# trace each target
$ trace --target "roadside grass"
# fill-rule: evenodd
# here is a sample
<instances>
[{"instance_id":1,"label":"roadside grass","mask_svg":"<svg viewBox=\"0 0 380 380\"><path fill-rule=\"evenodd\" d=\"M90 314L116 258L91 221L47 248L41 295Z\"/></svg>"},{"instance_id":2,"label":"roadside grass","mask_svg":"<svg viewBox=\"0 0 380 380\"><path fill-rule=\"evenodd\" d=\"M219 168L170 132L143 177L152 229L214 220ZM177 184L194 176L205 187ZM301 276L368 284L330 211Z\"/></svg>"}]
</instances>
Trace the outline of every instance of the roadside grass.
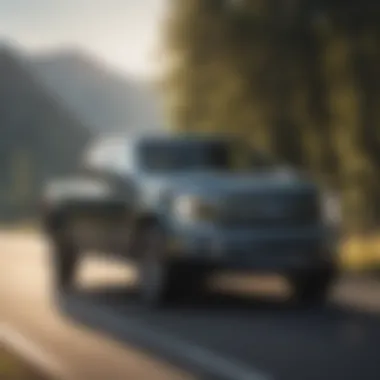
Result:
<instances>
[{"instance_id":1,"label":"roadside grass","mask_svg":"<svg viewBox=\"0 0 380 380\"><path fill-rule=\"evenodd\" d=\"M4 347L0 346L0 380L52 380L47 376L41 373L38 369L27 363L20 357L12 353Z\"/></svg>"},{"instance_id":2,"label":"roadside grass","mask_svg":"<svg viewBox=\"0 0 380 380\"><path fill-rule=\"evenodd\" d=\"M28 233L37 233L40 227L38 221L34 220L24 220L26 221L21 221L13 223L0 223L0 230L3 231L7 232Z\"/></svg>"},{"instance_id":3,"label":"roadside grass","mask_svg":"<svg viewBox=\"0 0 380 380\"><path fill-rule=\"evenodd\" d=\"M346 239L340 246L340 260L342 269L349 271L367 271L380 273L380 234L374 234L369 236L359 237L354 236Z\"/></svg>"}]
</instances>

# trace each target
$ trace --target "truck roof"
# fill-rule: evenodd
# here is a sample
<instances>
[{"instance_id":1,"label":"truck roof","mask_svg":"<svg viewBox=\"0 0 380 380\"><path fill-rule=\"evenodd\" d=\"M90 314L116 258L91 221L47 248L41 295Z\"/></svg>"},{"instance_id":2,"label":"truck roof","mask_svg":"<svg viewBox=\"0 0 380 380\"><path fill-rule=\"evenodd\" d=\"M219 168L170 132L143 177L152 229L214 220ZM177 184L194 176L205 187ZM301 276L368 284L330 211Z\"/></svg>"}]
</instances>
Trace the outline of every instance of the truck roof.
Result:
<instances>
[{"instance_id":1,"label":"truck roof","mask_svg":"<svg viewBox=\"0 0 380 380\"><path fill-rule=\"evenodd\" d=\"M181 142L181 141L185 142L196 141L219 140L223 141L228 138L234 138L233 136L213 133L175 133L166 131L158 132L133 133L129 134L127 133L111 134L105 134L97 136L96 140L104 142L107 141L111 142L114 141L121 142L119 141L124 141L129 144L133 145L143 141L158 141L167 142L174 141Z\"/></svg>"}]
</instances>

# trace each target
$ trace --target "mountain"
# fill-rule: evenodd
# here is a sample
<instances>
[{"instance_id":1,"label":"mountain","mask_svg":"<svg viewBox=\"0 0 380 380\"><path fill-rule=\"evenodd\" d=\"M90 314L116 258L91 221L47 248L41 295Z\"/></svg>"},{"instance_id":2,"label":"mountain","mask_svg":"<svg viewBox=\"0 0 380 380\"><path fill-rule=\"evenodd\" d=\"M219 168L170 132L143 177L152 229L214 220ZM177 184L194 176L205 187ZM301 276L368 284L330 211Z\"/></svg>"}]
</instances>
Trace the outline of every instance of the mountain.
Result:
<instances>
[{"instance_id":1,"label":"mountain","mask_svg":"<svg viewBox=\"0 0 380 380\"><path fill-rule=\"evenodd\" d=\"M41 184L48 178L70 172L76 167L78 158L91 135L89 129L60 104L36 79L34 73L30 73L28 64L21 58L21 54L7 47L0 47L0 168L1 172L0 183L0 217L3 218L28 213L34 206L40 191Z\"/></svg>"},{"instance_id":2,"label":"mountain","mask_svg":"<svg viewBox=\"0 0 380 380\"><path fill-rule=\"evenodd\" d=\"M49 90L55 93L71 111L96 132L119 132L154 128L161 123L158 104L158 98L149 84L123 75L105 65L101 60L83 51L75 49L71 50L65 50L32 57L32 66L39 80L45 84Z\"/></svg>"}]
</instances>

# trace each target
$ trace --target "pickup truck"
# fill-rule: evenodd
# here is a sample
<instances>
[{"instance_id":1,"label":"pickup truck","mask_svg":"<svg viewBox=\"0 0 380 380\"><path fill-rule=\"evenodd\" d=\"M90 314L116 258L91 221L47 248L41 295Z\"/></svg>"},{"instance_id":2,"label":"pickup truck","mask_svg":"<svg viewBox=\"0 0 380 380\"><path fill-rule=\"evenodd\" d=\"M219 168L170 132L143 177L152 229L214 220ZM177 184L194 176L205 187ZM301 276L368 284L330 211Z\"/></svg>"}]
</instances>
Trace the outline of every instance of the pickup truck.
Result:
<instances>
[{"instance_id":1,"label":"pickup truck","mask_svg":"<svg viewBox=\"0 0 380 380\"><path fill-rule=\"evenodd\" d=\"M77 265L85 252L106 253L112 257L118 257L136 265L139 277L139 300L149 307L156 307L167 303L180 301L183 297L197 295L204 290L205 282L211 273L219 269L275 273L286 276L293 288L295 300L306 302L320 302L325 300L336 274L337 263L336 240L333 229L325 215L321 192L314 182L294 170L287 169L241 142L220 136L163 134L132 137L124 136L109 136L97 139L85 153L78 172L70 177L52 180L46 184L43 193L43 224L45 232L52 243L51 257L56 289L64 290L73 286Z\"/></svg>"}]
</instances>

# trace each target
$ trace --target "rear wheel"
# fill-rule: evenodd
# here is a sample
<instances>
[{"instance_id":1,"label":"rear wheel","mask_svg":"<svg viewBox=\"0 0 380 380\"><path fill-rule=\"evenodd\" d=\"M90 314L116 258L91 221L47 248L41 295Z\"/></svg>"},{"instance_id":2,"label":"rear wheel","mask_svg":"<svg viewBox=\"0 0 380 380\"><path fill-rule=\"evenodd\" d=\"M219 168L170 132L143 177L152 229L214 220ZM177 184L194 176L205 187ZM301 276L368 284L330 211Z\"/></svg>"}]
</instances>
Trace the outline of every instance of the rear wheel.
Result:
<instances>
[{"instance_id":1,"label":"rear wheel","mask_svg":"<svg viewBox=\"0 0 380 380\"><path fill-rule=\"evenodd\" d=\"M167 258L166 251L165 237L162 230L156 225L147 227L144 232L143 237L144 241L142 250L140 252L141 256L139 260L140 288L140 295L142 303L149 307L158 307L167 304L175 304L186 299L199 296L202 292L204 288L204 280L207 273L205 269L198 266L176 263Z\"/></svg>"},{"instance_id":2,"label":"rear wheel","mask_svg":"<svg viewBox=\"0 0 380 380\"><path fill-rule=\"evenodd\" d=\"M53 278L54 286L55 290L59 291L63 291L71 289L75 283L75 275L77 270L79 257L78 252L73 245L67 242L55 242L53 250L52 255L52 262Z\"/></svg>"},{"instance_id":3,"label":"rear wheel","mask_svg":"<svg viewBox=\"0 0 380 380\"><path fill-rule=\"evenodd\" d=\"M52 223L49 231L52 238L51 243L52 247L50 256L51 260L52 278L54 289L57 291L63 291L71 289L75 282L75 277L77 270L79 258L79 251L72 242L67 233L68 231L68 223L67 218L59 217L61 218L55 218L55 224Z\"/></svg>"}]
</instances>

